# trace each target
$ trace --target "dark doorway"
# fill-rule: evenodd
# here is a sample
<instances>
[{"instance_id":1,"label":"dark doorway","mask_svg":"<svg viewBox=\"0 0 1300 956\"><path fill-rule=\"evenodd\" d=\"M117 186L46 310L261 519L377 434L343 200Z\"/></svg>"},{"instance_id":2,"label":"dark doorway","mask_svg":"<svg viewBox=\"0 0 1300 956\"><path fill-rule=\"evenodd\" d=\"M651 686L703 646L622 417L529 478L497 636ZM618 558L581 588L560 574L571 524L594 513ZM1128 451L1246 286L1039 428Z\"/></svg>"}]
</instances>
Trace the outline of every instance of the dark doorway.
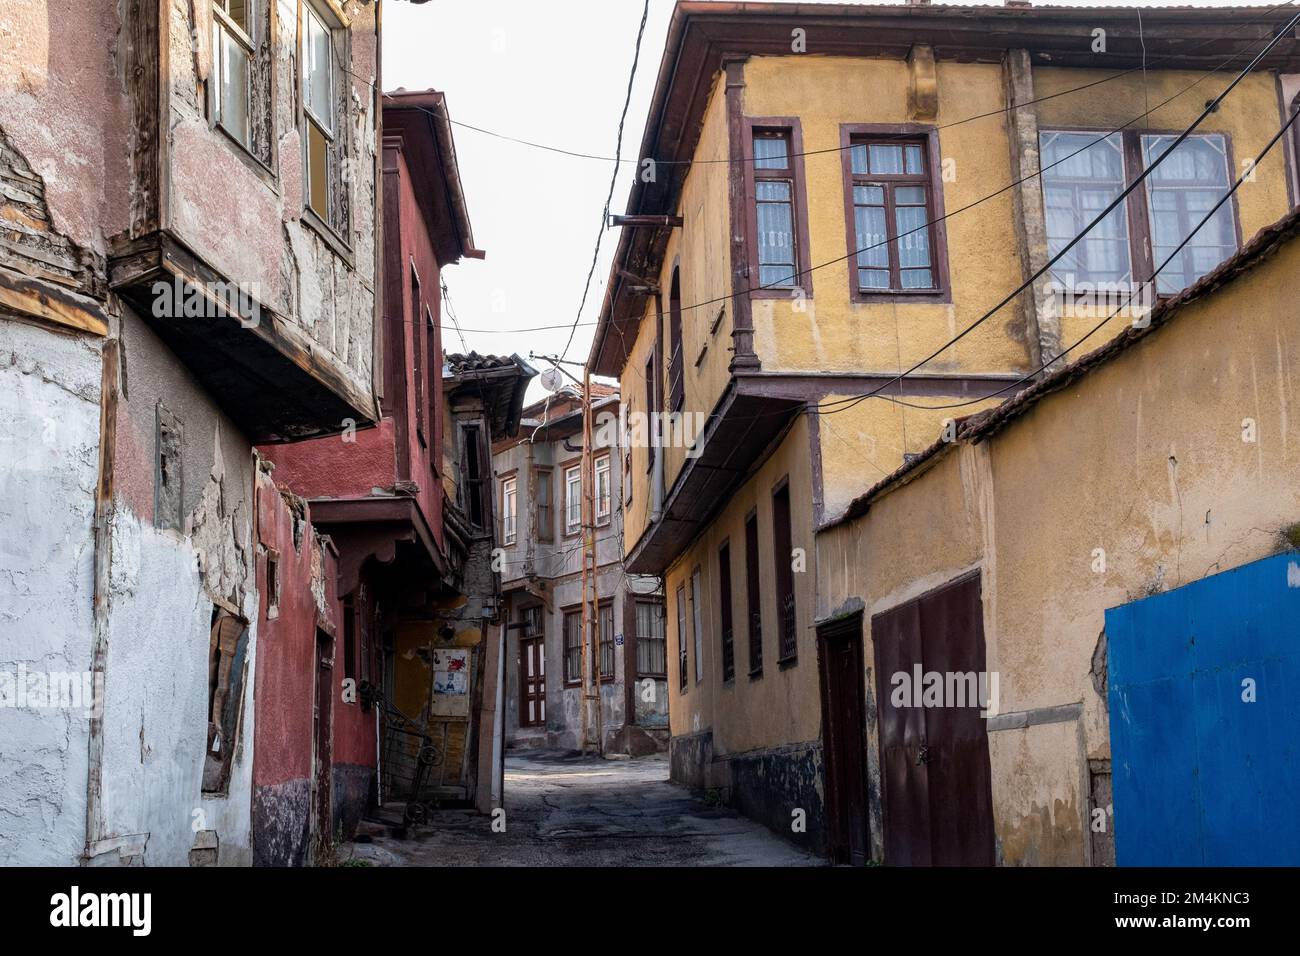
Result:
<instances>
[{"instance_id":1,"label":"dark doorway","mask_svg":"<svg viewBox=\"0 0 1300 956\"><path fill-rule=\"evenodd\" d=\"M333 637L318 629L316 641L316 684L313 711L314 760L313 764L314 820L318 847L332 837L332 756L331 745L332 705L334 689L333 672Z\"/></svg>"},{"instance_id":2,"label":"dark doorway","mask_svg":"<svg viewBox=\"0 0 1300 956\"><path fill-rule=\"evenodd\" d=\"M823 755L825 766L829 848L833 862L864 866L870 858L870 848L865 763L866 746L865 723L864 663L861 613L818 627L818 650L822 719Z\"/></svg>"},{"instance_id":3,"label":"dark doorway","mask_svg":"<svg viewBox=\"0 0 1300 956\"><path fill-rule=\"evenodd\" d=\"M875 657L885 836L885 862L890 865L993 865L995 861L990 766L986 725L978 699L949 700L945 692L938 705L919 704L912 692L917 677L936 672L955 687L960 675L974 675L976 687L985 667L980 577L974 572L921 597L873 617L872 630ZM896 700L895 675L905 675L903 701ZM970 688L970 680L960 681L963 692Z\"/></svg>"}]
</instances>

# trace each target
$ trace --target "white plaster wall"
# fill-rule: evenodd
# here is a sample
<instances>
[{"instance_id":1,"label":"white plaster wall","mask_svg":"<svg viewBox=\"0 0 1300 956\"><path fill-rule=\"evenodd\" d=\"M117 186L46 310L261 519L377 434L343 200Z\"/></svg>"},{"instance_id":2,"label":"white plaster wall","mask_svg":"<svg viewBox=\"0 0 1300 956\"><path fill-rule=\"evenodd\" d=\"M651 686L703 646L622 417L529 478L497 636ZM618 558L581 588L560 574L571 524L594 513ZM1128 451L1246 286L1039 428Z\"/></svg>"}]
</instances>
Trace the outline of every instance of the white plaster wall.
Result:
<instances>
[{"instance_id":1,"label":"white plaster wall","mask_svg":"<svg viewBox=\"0 0 1300 956\"><path fill-rule=\"evenodd\" d=\"M0 671L14 673L20 661L31 671L85 672L91 668L95 494L98 467L100 358L99 342L48 331L7 319L0 322ZM84 847L89 719L81 710L0 707L0 865L72 865Z\"/></svg>"},{"instance_id":2,"label":"white plaster wall","mask_svg":"<svg viewBox=\"0 0 1300 956\"><path fill-rule=\"evenodd\" d=\"M250 817L257 595L249 590L241 612L253 623L244 685L242 721L228 794L224 797L203 797L202 776L207 739L208 660L212 606L199 573L199 554L188 537L143 524L127 511L119 511L114 520L110 635L107 661L102 819L105 831L100 838L147 834L145 865L186 865L197 829L217 830L222 864L251 864Z\"/></svg>"}]
</instances>

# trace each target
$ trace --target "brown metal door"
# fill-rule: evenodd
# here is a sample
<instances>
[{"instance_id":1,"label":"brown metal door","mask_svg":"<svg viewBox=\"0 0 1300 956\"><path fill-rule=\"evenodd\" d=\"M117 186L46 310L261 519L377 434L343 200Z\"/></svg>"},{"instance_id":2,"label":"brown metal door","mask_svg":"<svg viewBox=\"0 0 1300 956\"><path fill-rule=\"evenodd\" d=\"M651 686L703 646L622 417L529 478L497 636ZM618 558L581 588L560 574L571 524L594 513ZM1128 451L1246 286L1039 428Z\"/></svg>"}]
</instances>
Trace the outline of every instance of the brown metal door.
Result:
<instances>
[{"instance_id":1,"label":"brown metal door","mask_svg":"<svg viewBox=\"0 0 1300 956\"><path fill-rule=\"evenodd\" d=\"M333 685L333 639L323 631L317 631L316 652L316 689L313 712L314 754L313 782L314 786L314 818L318 839L327 841L332 835L332 759L331 740Z\"/></svg>"},{"instance_id":2,"label":"brown metal door","mask_svg":"<svg viewBox=\"0 0 1300 956\"><path fill-rule=\"evenodd\" d=\"M865 739L864 662L862 644L862 617L858 615L850 620L822 626L818 631L819 669L821 689L823 746L830 851L833 862L864 866L870 857L865 772Z\"/></svg>"},{"instance_id":3,"label":"brown metal door","mask_svg":"<svg viewBox=\"0 0 1300 956\"><path fill-rule=\"evenodd\" d=\"M520 643L520 680L521 694L520 725L528 727L545 725L545 658L543 637L522 639Z\"/></svg>"},{"instance_id":4,"label":"brown metal door","mask_svg":"<svg viewBox=\"0 0 1300 956\"><path fill-rule=\"evenodd\" d=\"M973 674L977 683L986 666L979 576L975 573L873 618L885 827L885 862L894 865L992 865L995 860L987 731L978 700L966 700L963 707L945 699L937 706L915 706L910 693L919 676L937 672L947 685L949 674ZM895 702L896 674L906 675L906 700Z\"/></svg>"}]
</instances>

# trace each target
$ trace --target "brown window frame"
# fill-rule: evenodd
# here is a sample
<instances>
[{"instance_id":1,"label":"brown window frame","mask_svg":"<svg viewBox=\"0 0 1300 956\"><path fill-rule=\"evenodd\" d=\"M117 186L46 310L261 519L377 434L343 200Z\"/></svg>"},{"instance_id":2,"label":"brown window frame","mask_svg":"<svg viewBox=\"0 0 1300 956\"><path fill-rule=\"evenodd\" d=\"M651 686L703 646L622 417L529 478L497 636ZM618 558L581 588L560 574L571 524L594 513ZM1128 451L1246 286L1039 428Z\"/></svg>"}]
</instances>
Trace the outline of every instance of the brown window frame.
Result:
<instances>
[{"instance_id":1,"label":"brown window frame","mask_svg":"<svg viewBox=\"0 0 1300 956\"><path fill-rule=\"evenodd\" d=\"M600 626L598 648L599 660L595 661L593 671L598 670L598 678L600 683L613 682L615 678L616 664L615 637L616 629L614 600L610 598L598 600L597 607L598 622L608 613L609 629ZM608 649L610 667L607 673L604 667L606 649Z\"/></svg>"},{"instance_id":2,"label":"brown window frame","mask_svg":"<svg viewBox=\"0 0 1300 956\"><path fill-rule=\"evenodd\" d=\"M669 412L679 412L684 406L685 398L684 346L681 309L681 293L680 264L675 262L671 273L669 303L669 380L668 384Z\"/></svg>"},{"instance_id":3,"label":"brown window frame","mask_svg":"<svg viewBox=\"0 0 1300 956\"><path fill-rule=\"evenodd\" d=\"M842 124L840 128L842 170L844 190L847 266L850 300L857 303L902 302L928 302L951 303L952 299L942 179L942 156L937 128L921 124ZM893 191L900 185L923 185L927 191L927 220L935 285L928 289L902 289L900 285L893 210ZM886 190L886 229L892 235L888 244L891 288L887 290L864 290L858 285L857 246L854 185L883 185ZM871 145L920 145L923 149L923 173L889 175L855 174L852 167L852 146Z\"/></svg>"},{"instance_id":4,"label":"brown window frame","mask_svg":"<svg viewBox=\"0 0 1300 956\"><path fill-rule=\"evenodd\" d=\"M802 131L798 117L746 117L743 124L743 144L746 155L744 170L748 294L750 298L790 299L794 290L802 290L804 298L811 299L813 295L813 275L811 268L807 198ZM795 262L798 273L790 286L761 288L759 264L756 184L757 180L782 180L791 182L791 200L793 208L793 236L795 243ZM756 135L784 135L787 139L790 162L785 169L758 169L753 156L753 142Z\"/></svg>"},{"instance_id":5,"label":"brown window frame","mask_svg":"<svg viewBox=\"0 0 1300 956\"><path fill-rule=\"evenodd\" d=\"M424 305L422 285L413 261L410 268L410 284L412 327L413 371L414 385L415 425L416 435L421 447L427 447L425 428L426 394L428 390L426 384L426 362L424 342L420 332L420 316Z\"/></svg>"},{"instance_id":6,"label":"brown window frame","mask_svg":"<svg viewBox=\"0 0 1300 956\"><path fill-rule=\"evenodd\" d=\"M686 638L686 585L683 583L678 585L675 592L676 602L676 616L678 648L679 693L684 694L689 691L689 666Z\"/></svg>"},{"instance_id":7,"label":"brown window frame","mask_svg":"<svg viewBox=\"0 0 1300 956\"><path fill-rule=\"evenodd\" d=\"M583 639L582 628L582 610L581 605L573 605L562 609L561 626L562 676L565 686L570 687L581 686L583 682L581 662L581 643ZM569 643L570 619L576 619L577 623L578 645L571 647ZM570 670L570 655L573 651L577 653L576 676L572 676Z\"/></svg>"},{"instance_id":8,"label":"brown window frame","mask_svg":"<svg viewBox=\"0 0 1300 956\"><path fill-rule=\"evenodd\" d=\"M718 554L719 572L719 584L718 589L721 624L720 633L722 672L723 683L729 683L734 680L735 675L732 590L732 574L729 538L720 545Z\"/></svg>"},{"instance_id":9,"label":"brown window frame","mask_svg":"<svg viewBox=\"0 0 1300 956\"><path fill-rule=\"evenodd\" d=\"M554 530L554 498L555 494L553 469L537 467L533 471L532 497L537 507L537 540L541 542L553 542L555 537ZM548 486L547 493L544 497L540 492L541 480L544 476Z\"/></svg>"},{"instance_id":10,"label":"brown window frame","mask_svg":"<svg viewBox=\"0 0 1300 956\"><path fill-rule=\"evenodd\" d=\"M749 677L754 678L761 677L763 670L762 615L760 556L760 536L757 509L753 509L745 516L745 538L747 634L749 657Z\"/></svg>"},{"instance_id":11,"label":"brown window frame","mask_svg":"<svg viewBox=\"0 0 1300 956\"><path fill-rule=\"evenodd\" d=\"M1147 187L1148 180L1144 180L1126 198L1124 208L1128 231L1129 260L1132 282L1147 282L1156 268ZM1109 129L1070 125L1039 127L1039 145L1044 134L1093 134L1099 136L1120 135L1125 188L1145 172L1146 167L1142 144L1142 136L1179 136L1184 130L1160 128L1127 129L1119 132ZM1231 188L1238 175L1232 133L1225 130L1208 130L1191 134L1197 137L1218 137L1223 141L1227 188ZM1226 204L1231 210L1236 251L1240 251L1244 243L1237 192L1230 195ZM1180 293L1159 293L1156 299L1168 299ZM1044 177L1040 175L1040 196L1046 183Z\"/></svg>"},{"instance_id":12,"label":"brown window frame","mask_svg":"<svg viewBox=\"0 0 1300 956\"><path fill-rule=\"evenodd\" d=\"M636 636L637 653L636 668L636 674L638 678L648 678L667 679L667 660L668 632L665 601L659 599L636 598L635 604L638 609L643 605L652 608L652 613L657 613L662 626L662 637L646 636L638 630ZM641 668L641 647L652 642L658 642L662 644L663 668L659 672ZM648 652L647 659L651 656Z\"/></svg>"},{"instance_id":13,"label":"brown window frame","mask_svg":"<svg viewBox=\"0 0 1300 956\"><path fill-rule=\"evenodd\" d=\"M783 667L795 663L798 656L797 605L793 569L791 565L793 549L793 528L792 497L788 478L783 478L772 490L773 563L775 574L775 591L778 626L778 665Z\"/></svg>"},{"instance_id":14,"label":"brown window frame","mask_svg":"<svg viewBox=\"0 0 1300 956\"><path fill-rule=\"evenodd\" d=\"M519 667L520 671L519 686L519 727L544 727L546 723L545 711L546 701L545 663L546 651L545 631L546 623L545 606L539 602L519 607L520 628L519 633L519 643L541 639L542 691L536 718L529 720L527 707L529 700L527 682L526 657L527 652L521 645ZM539 627L535 632L529 628L534 613Z\"/></svg>"},{"instance_id":15,"label":"brown window frame","mask_svg":"<svg viewBox=\"0 0 1300 956\"><path fill-rule=\"evenodd\" d=\"M657 421L656 414L662 411L659 400L659 384L657 378L657 371L656 353L653 347L646 361L645 373L646 389L646 412L650 430L647 440L647 473L652 472L656 458L656 442L654 433L657 427Z\"/></svg>"}]
</instances>

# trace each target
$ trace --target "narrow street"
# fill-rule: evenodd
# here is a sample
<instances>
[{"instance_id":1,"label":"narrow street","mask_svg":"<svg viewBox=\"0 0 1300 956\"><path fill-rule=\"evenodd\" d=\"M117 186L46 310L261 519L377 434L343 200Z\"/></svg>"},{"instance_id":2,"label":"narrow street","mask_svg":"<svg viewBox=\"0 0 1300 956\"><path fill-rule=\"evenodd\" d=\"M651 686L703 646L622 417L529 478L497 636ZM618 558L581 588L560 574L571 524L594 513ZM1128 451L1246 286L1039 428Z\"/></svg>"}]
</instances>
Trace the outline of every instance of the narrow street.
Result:
<instances>
[{"instance_id":1,"label":"narrow street","mask_svg":"<svg viewBox=\"0 0 1300 956\"><path fill-rule=\"evenodd\" d=\"M507 756L505 774L506 831L493 832L492 818L472 811L444 810L433 816L429 824L413 828L405 840L369 827L370 843L354 843L344 848L341 857L392 866L815 866L823 861L783 841L763 827L723 807L713 807L668 782L668 761L663 755L632 760L607 760L566 753L541 752Z\"/></svg>"}]
</instances>

